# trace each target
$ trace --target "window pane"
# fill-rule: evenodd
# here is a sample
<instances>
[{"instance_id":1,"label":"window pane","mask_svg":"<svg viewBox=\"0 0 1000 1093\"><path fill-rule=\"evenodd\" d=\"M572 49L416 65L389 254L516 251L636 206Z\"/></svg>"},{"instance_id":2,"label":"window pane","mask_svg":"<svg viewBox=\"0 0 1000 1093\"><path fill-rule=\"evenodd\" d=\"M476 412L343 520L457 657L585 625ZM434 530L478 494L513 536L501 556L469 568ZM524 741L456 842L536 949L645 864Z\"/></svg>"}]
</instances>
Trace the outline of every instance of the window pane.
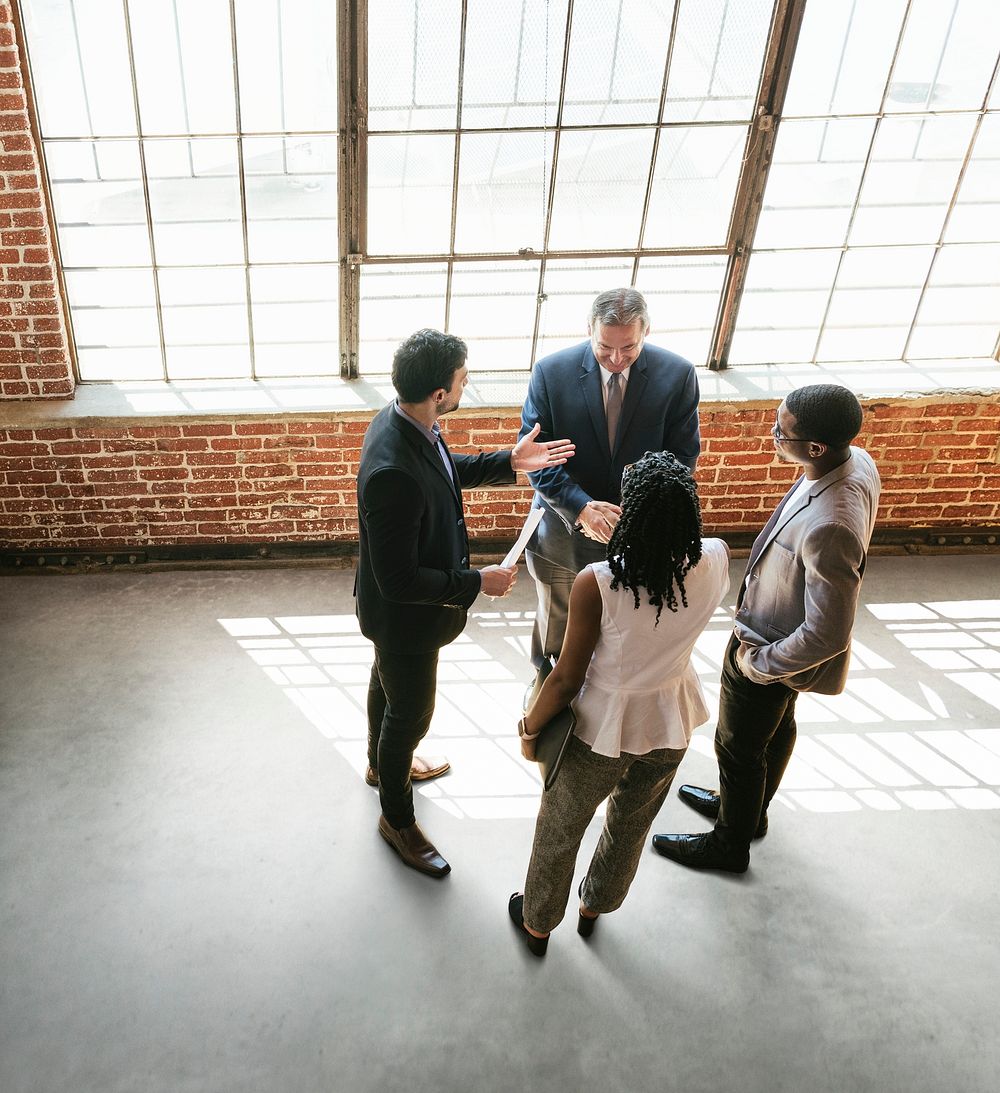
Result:
<instances>
[{"instance_id":1,"label":"window pane","mask_svg":"<svg viewBox=\"0 0 1000 1093\"><path fill-rule=\"evenodd\" d=\"M895 48L908 0L881 0L847 3L842 0L808 0L799 39L784 108L785 115L818 115L872 113L879 111Z\"/></svg>"},{"instance_id":2,"label":"window pane","mask_svg":"<svg viewBox=\"0 0 1000 1093\"><path fill-rule=\"evenodd\" d=\"M594 131L588 132L565 132L561 139L550 241L553 249L596 249L631 248L636 247L651 157L653 135L651 131Z\"/></svg>"},{"instance_id":3,"label":"window pane","mask_svg":"<svg viewBox=\"0 0 1000 1093\"><path fill-rule=\"evenodd\" d=\"M552 123L556 119L562 66L567 0L553 0L545 4L498 4L491 0L470 0L467 19L462 114L462 127L509 127Z\"/></svg>"},{"instance_id":4,"label":"window pane","mask_svg":"<svg viewBox=\"0 0 1000 1093\"><path fill-rule=\"evenodd\" d=\"M256 372L259 377L322 375L336 374L339 369L338 328L338 271L335 265L318 265L306 267L276 267L251 269L251 276Z\"/></svg>"},{"instance_id":5,"label":"window pane","mask_svg":"<svg viewBox=\"0 0 1000 1093\"><path fill-rule=\"evenodd\" d=\"M631 284L632 263L630 259L592 259L569 261L549 261L545 269L538 343L535 356L536 360L560 349L574 345L588 338L587 328L591 306L595 297L605 291Z\"/></svg>"},{"instance_id":6,"label":"window pane","mask_svg":"<svg viewBox=\"0 0 1000 1093\"><path fill-rule=\"evenodd\" d=\"M845 241L875 125L874 119L838 119L821 121L783 121L779 130L755 241L757 248L842 245Z\"/></svg>"},{"instance_id":7,"label":"window pane","mask_svg":"<svg viewBox=\"0 0 1000 1093\"><path fill-rule=\"evenodd\" d=\"M658 114L670 28L672 5L641 0L621 0L616 4L601 0L577 0L574 5L563 119L566 124L607 124L655 121Z\"/></svg>"},{"instance_id":8,"label":"window pane","mask_svg":"<svg viewBox=\"0 0 1000 1093\"><path fill-rule=\"evenodd\" d=\"M161 265L191 265L243 262L243 238L235 139L201 139L197 140L153 140L144 142L157 263Z\"/></svg>"},{"instance_id":9,"label":"window pane","mask_svg":"<svg viewBox=\"0 0 1000 1093\"><path fill-rule=\"evenodd\" d=\"M997 0L953 0L950 4L937 0L913 0L886 102L886 111L916 111L954 109L979 109L982 105L997 57Z\"/></svg>"},{"instance_id":10,"label":"window pane","mask_svg":"<svg viewBox=\"0 0 1000 1093\"><path fill-rule=\"evenodd\" d=\"M650 341L686 358L697 366L707 363L723 280L727 263L725 258L693 257L646 258L640 262L637 286L646 298L650 313Z\"/></svg>"},{"instance_id":11,"label":"window pane","mask_svg":"<svg viewBox=\"0 0 1000 1093\"><path fill-rule=\"evenodd\" d=\"M664 121L750 120L761 72L772 7L770 0L746 0L735 5L728 0L700 0L696 3L681 2L664 114Z\"/></svg>"},{"instance_id":12,"label":"window pane","mask_svg":"<svg viewBox=\"0 0 1000 1093\"><path fill-rule=\"evenodd\" d=\"M360 368L362 372L387 373L391 371L392 357L400 342L416 331L428 327L443 330L447 281L447 265L439 263L431 265L367 266L361 272L360 349Z\"/></svg>"},{"instance_id":13,"label":"window pane","mask_svg":"<svg viewBox=\"0 0 1000 1093\"><path fill-rule=\"evenodd\" d=\"M137 141L112 141L100 143L84 142L64 143L47 141L45 148L59 234L61 257L65 266L149 265L151 261Z\"/></svg>"},{"instance_id":14,"label":"window pane","mask_svg":"<svg viewBox=\"0 0 1000 1093\"><path fill-rule=\"evenodd\" d=\"M844 256L830 304L824 331L817 353L817 361L883 360L900 359L933 253L932 248L907 248L850 249Z\"/></svg>"},{"instance_id":15,"label":"window pane","mask_svg":"<svg viewBox=\"0 0 1000 1093\"><path fill-rule=\"evenodd\" d=\"M446 253L450 245L454 142L454 136L403 136L399 137L373 137L369 139L367 249L369 254L399 254Z\"/></svg>"},{"instance_id":16,"label":"window pane","mask_svg":"<svg viewBox=\"0 0 1000 1093\"><path fill-rule=\"evenodd\" d=\"M663 129L661 134L643 246L658 247L724 245L746 140L745 126L727 126L684 129Z\"/></svg>"},{"instance_id":17,"label":"window pane","mask_svg":"<svg viewBox=\"0 0 1000 1093\"><path fill-rule=\"evenodd\" d=\"M334 261L338 256L336 174L337 149L335 137L300 137L296 138L245 138L243 144L250 262Z\"/></svg>"},{"instance_id":18,"label":"window pane","mask_svg":"<svg viewBox=\"0 0 1000 1093\"><path fill-rule=\"evenodd\" d=\"M152 380L163 378L152 270L67 270L65 277L68 299L72 309L74 333L81 376L82 380L101 381L129 379Z\"/></svg>"},{"instance_id":19,"label":"window pane","mask_svg":"<svg viewBox=\"0 0 1000 1093\"><path fill-rule=\"evenodd\" d=\"M45 137L135 135L136 127L122 5L98 0L22 0L26 37L30 45L33 89L38 108L41 130Z\"/></svg>"},{"instance_id":20,"label":"window pane","mask_svg":"<svg viewBox=\"0 0 1000 1093\"><path fill-rule=\"evenodd\" d=\"M234 133L236 128L229 0L144 0L129 6L142 130L144 134Z\"/></svg>"},{"instance_id":21,"label":"window pane","mask_svg":"<svg viewBox=\"0 0 1000 1093\"><path fill-rule=\"evenodd\" d=\"M539 261L513 264L475 262L455 265L452 281L449 329L468 343L470 367L478 373L483 370L508 371L529 368L539 280Z\"/></svg>"},{"instance_id":22,"label":"window pane","mask_svg":"<svg viewBox=\"0 0 1000 1093\"><path fill-rule=\"evenodd\" d=\"M543 245L549 170L552 160L552 136L544 133L514 133L510 134L463 134L461 145L455 252L514 252L527 247L540 251Z\"/></svg>"},{"instance_id":23,"label":"window pane","mask_svg":"<svg viewBox=\"0 0 1000 1093\"><path fill-rule=\"evenodd\" d=\"M370 0L368 14L369 114L369 131L451 128L456 124L461 7L452 0Z\"/></svg>"},{"instance_id":24,"label":"window pane","mask_svg":"<svg viewBox=\"0 0 1000 1093\"><path fill-rule=\"evenodd\" d=\"M1000 114L986 114L983 119L963 181L946 232L946 239L950 242L1000 241Z\"/></svg>"},{"instance_id":25,"label":"window pane","mask_svg":"<svg viewBox=\"0 0 1000 1093\"><path fill-rule=\"evenodd\" d=\"M991 356L1000 334L1000 244L946 246L941 248L934 263L907 352L908 359L974 356Z\"/></svg>"},{"instance_id":26,"label":"window pane","mask_svg":"<svg viewBox=\"0 0 1000 1093\"><path fill-rule=\"evenodd\" d=\"M237 47L239 60L241 120L243 132L263 131L334 130L338 128L335 5L323 0L236 0Z\"/></svg>"},{"instance_id":27,"label":"window pane","mask_svg":"<svg viewBox=\"0 0 1000 1093\"><path fill-rule=\"evenodd\" d=\"M168 374L171 379L210 378L242 378L250 375L245 273L243 268L218 269L176 269L159 271L159 285Z\"/></svg>"},{"instance_id":28,"label":"window pane","mask_svg":"<svg viewBox=\"0 0 1000 1093\"><path fill-rule=\"evenodd\" d=\"M812 360L819 331L841 254L840 250L815 250L811 251L759 252L751 256L730 358L732 364L807 362Z\"/></svg>"},{"instance_id":29,"label":"window pane","mask_svg":"<svg viewBox=\"0 0 1000 1093\"><path fill-rule=\"evenodd\" d=\"M920 118L885 118L879 126L850 236L852 245L933 242L938 240L975 124L975 115L957 115Z\"/></svg>"}]
</instances>

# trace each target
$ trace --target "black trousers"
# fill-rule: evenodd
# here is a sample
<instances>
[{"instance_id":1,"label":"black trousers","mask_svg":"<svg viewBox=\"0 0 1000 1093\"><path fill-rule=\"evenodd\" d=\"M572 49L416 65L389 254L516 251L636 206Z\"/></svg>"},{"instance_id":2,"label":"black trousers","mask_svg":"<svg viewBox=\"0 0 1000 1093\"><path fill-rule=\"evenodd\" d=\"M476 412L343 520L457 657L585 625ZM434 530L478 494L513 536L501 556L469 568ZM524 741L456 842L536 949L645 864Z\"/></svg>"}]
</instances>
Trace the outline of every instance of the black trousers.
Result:
<instances>
[{"instance_id":1,"label":"black trousers","mask_svg":"<svg viewBox=\"0 0 1000 1093\"><path fill-rule=\"evenodd\" d=\"M719 765L721 804L714 834L725 847L739 851L748 850L761 817L777 790L792 753L797 733L794 712L798 693L779 682L763 685L752 682L742 674L736 662L739 643L734 634L726 648L722 671L719 716L715 738L715 750Z\"/></svg>"},{"instance_id":2,"label":"black trousers","mask_svg":"<svg viewBox=\"0 0 1000 1093\"><path fill-rule=\"evenodd\" d=\"M368 765L378 772L381 809L390 825L398 829L412 825L414 815L410 768L415 749L428 730L435 706L438 651L413 655L391 653L376 647L367 697L368 732Z\"/></svg>"}]
</instances>

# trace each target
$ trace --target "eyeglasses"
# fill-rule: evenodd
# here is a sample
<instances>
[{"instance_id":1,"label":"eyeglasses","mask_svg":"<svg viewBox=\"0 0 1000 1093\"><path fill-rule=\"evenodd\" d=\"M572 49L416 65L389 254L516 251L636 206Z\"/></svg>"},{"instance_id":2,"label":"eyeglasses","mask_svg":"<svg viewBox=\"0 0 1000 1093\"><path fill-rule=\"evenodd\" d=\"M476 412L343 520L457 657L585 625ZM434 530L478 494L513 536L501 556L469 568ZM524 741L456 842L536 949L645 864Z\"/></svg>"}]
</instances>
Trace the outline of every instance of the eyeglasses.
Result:
<instances>
[{"instance_id":1,"label":"eyeglasses","mask_svg":"<svg viewBox=\"0 0 1000 1093\"><path fill-rule=\"evenodd\" d=\"M776 419L770 431L775 441L779 443L824 443L822 442L804 438L794 438L786 436L782 433Z\"/></svg>"}]
</instances>

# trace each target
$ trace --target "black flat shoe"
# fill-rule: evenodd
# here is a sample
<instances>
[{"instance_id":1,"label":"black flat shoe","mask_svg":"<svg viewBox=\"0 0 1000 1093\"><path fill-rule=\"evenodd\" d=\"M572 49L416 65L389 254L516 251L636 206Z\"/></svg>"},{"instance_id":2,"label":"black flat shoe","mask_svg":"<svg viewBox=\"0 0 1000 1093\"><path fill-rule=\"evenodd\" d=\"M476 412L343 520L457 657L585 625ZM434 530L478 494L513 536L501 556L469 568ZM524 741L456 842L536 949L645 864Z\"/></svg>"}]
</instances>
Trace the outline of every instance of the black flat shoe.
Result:
<instances>
[{"instance_id":1,"label":"black flat shoe","mask_svg":"<svg viewBox=\"0 0 1000 1093\"><path fill-rule=\"evenodd\" d=\"M509 916L516 927L520 930L526 941L529 950L534 956L543 957L547 949L549 934L542 938L536 937L527 930L523 921L523 905L524 897L523 893L513 893L509 899L508 908Z\"/></svg>"},{"instance_id":2,"label":"black flat shoe","mask_svg":"<svg viewBox=\"0 0 1000 1093\"><path fill-rule=\"evenodd\" d=\"M720 797L719 792L688 784L680 786L677 796L686 804L700 814L712 820L717 819L720 811ZM761 814L755 834L753 839L761 839L766 835L768 828L768 817L766 811Z\"/></svg>"},{"instance_id":3,"label":"black flat shoe","mask_svg":"<svg viewBox=\"0 0 1000 1093\"><path fill-rule=\"evenodd\" d=\"M580 936L588 938L592 935L599 916L592 917L588 917L580 913L578 917L578 922L577 931ZM582 894L585 877L580 883L578 894L582 902Z\"/></svg>"}]
</instances>

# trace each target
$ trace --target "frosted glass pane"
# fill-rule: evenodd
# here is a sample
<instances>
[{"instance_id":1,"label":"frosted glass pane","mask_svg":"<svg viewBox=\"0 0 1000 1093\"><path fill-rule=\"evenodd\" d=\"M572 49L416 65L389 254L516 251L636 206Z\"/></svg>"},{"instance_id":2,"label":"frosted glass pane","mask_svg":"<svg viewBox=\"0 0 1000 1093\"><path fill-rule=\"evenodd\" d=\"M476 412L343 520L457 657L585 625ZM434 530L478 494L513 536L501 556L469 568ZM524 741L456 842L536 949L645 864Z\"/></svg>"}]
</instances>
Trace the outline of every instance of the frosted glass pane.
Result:
<instances>
[{"instance_id":1,"label":"frosted glass pane","mask_svg":"<svg viewBox=\"0 0 1000 1093\"><path fill-rule=\"evenodd\" d=\"M300 137L296 138L244 138L243 145L246 193L248 243L251 262L323 261L336 259L338 254L336 175L337 149L334 137Z\"/></svg>"},{"instance_id":2,"label":"frosted glass pane","mask_svg":"<svg viewBox=\"0 0 1000 1093\"><path fill-rule=\"evenodd\" d=\"M1000 114L987 114L983 119L959 192L957 201L948 223L945 237L948 242L1000 241Z\"/></svg>"},{"instance_id":3,"label":"frosted glass pane","mask_svg":"<svg viewBox=\"0 0 1000 1093\"><path fill-rule=\"evenodd\" d=\"M824 331L815 359L826 361L897 359L901 357L933 253L930 247L908 248L850 249L844 256L836 286L831 298Z\"/></svg>"},{"instance_id":4,"label":"frosted glass pane","mask_svg":"<svg viewBox=\"0 0 1000 1093\"><path fill-rule=\"evenodd\" d=\"M840 257L839 250L818 251L759 252L752 255L749 263L745 290L740 306L736 330L730 357L730 363L798 363L811 361Z\"/></svg>"},{"instance_id":5,"label":"frosted glass pane","mask_svg":"<svg viewBox=\"0 0 1000 1093\"><path fill-rule=\"evenodd\" d=\"M728 0L699 0L695 3L681 2L664 112L664 121L750 120L761 72L772 7L770 0L746 0L735 5Z\"/></svg>"},{"instance_id":6,"label":"frosted glass pane","mask_svg":"<svg viewBox=\"0 0 1000 1093\"><path fill-rule=\"evenodd\" d=\"M145 0L129 5L142 132L148 134L233 133L236 126L229 0Z\"/></svg>"},{"instance_id":7,"label":"frosted glass pane","mask_svg":"<svg viewBox=\"0 0 1000 1093\"><path fill-rule=\"evenodd\" d=\"M417 330L428 327L441 330L444 326L447 267L443 263L423 266L365 266L361 272L360 348L360 368L363 373L383 373L391 370L392 355L400 342Z\"/></svg>"},{"instance_id":8,"label":"frosted glass pane","mask_svg":"<svg viewBox=\"0 0 1000 1093\"><path fill-rule=\"evenodd\" d=\"M566 124L607 124L655 121L658 115L673 5L637 0L622 0L618 3L609 3L605 0L577 0L574 5L563 119Z\"/></svg>"},{"instance_id":9,"label":"frosted glass pane","mask_svg":"<svg viewBox=\"0 0 1000 1093\"><path fill-rule=\"evenodd\" d=\"M96 144L89 142L66 144L47 142L45 146L63 264L68 267L85 266L150 265L149 240L137 142L131 141Z\"/></svg>"},{"instance_id":10,"label":"frosted glass pane","mask_svg":"<svg viewBox=\"0 0 1000 1093\"><path fill-rule=\"evenodd\" d=\"M239 262L243 261L243 241L236 145L234 140L187 140L145 141L146 163L157 263L167 265L190 265Z\"/></svg>"},{"instance_id":11,"label":"frosted glass pane","mask_svg":"<svg viewBox=\"0 0 1000 1093\"><path fill-rule=\"evenodd\" d=\"M136 129L122 5L99 0L22 0L25 35L31 62L33 87L43 137L135 135Z\"/></svg>"},{"instance_id":12,"label":"frosted glass pane","mask_svg":"<svg viewBox=\"0 0 1000 1093\"><path fill-rule=\"evenodd\" d=\"M162 369L152 270L68 270L65 277L82 380L137 379L162 379Z\"/></svg>"},{"instance_id":13,"label":"frosted glass pane","mask_svg":"<svg viewBox=\"0 0 1000 1093\"><path fill-rule=\"evenodd\" d=\"M875 124L874 119L838 119L823 121L785 121L781 122L754 245L760 248L841 245L845 241Z\"/></svg>"},{"instance_id":14,"label":"frosted glass pane","mask_svg":"<svg viewBox=\"0 0 1000 1093\"><path fill-rule=\"evenodd\" d=\"M1000 244L943 246L933 265L906 356L913 359L959 356L991 356L1000 334Z\"/></svg>"},{"instance_id":15,"label":"frosted glass pane","mask_svg":"<svg viewBox=\"0 0 1000 1093\"><path fill-rule=\"evenodd\" d=\"M920 118L885 118L879 126L849 240L852 245L933 242L939 238L948 207L951 201L975 123L974 114Z\"/></svg>"},{"instance_id":16,"label":"frosted glass pane","mask_svg":"<svg viewBox=\"0 0 1000 1093\"><path fill-rule=\"evenodd\" d=\"M631 284L632 262L627 259L591 259L570 261L551 261L546 264L536 359L588 339L587 328L591 306L595 297L605 291Z\"/></svg>"},{"instance_id":17,"label":"frosted glass pane","mask_svg":"<svg viewBox=\"0 0 1000 1093\"><path fill-rule=\"evenodd\" d=\"M554 249L596 249L631 248L636 247L652 151L652 131L595 130L588 132L565 132L561 138L554 205L549 244Z\"/></svg>"},{"instance_id":18,"label":"frosted glass pane","mask_svg":"<svg viewBox=\"0 0 1000 1093\"><path fill-rule=\"evenodd\" d=\"M338 315L338 269L333 264L306 267L270 267L251 270L256 371L259 377L322 375L337 374L339 370Z\"/></svg>"},{"instance_id":19,"label":"frosted glass pane","mask_svg":"<svg viewBox=\"0 0 1000 1093\"><path fill-rule=\"evenodd\" d=\"M501 371L527 369L531 363L530 357L539 282L539 262L499 263L475 262L455 265L452 281L449 329L469 344L469 364L477 373L486 369Z\"/></svg>"},{"instance_id":20,"label":"frosted glass pane","mask_svg":"<svg viewBox=\"0 0 1000 1093\"><path fill-rule=\"evenodd\" d=\"M367 249L370 254L447 253L450 243L454 143L454 136L402 136L398 137L373 137L369 139Z\"/></svg>"},{"instance_id":21,"label":"frosted glass pane","mask_svg":"<svg viewBox=\"0 0 1000 1093\"><path fill-rule=\"evenodd\" d=\"M886 100L886 112L956 109L979 109L982 105L996 61L1000 22L995 0L955 0L946 4L939 0L913 0Z\"/></svg>"},{"instance_id":22,"label":"frosted glass pane","mask_svg":"<svg viewBox=\"0 0 1000 1093\"><path fill-rule=\"evenodd\" d=\"M337 107L337 87L336 6L327 0L235 0L240 83L241 123L244 132L264 131L283 132L302 130L336 130L338 126Z\"/></svg>"},{"instance_id":23,"label":"frosted glass pane","mask_svg":"<svg viewBox=\"0 0 1000 1093\"><path fill-rule=\"evenodd\" d=\"M552 123L556 119L562 66L567 0L552 0L545 4L498 4L493 0L469 0L467 21L462 111L462 127L511 127Z\"/></svg>"},{"instance_id":24,"label":"frosted glass pane","mask_svg":"<svg viewBox=\"0 0 1000 1093\"><path fill-rule=\"evenodd\" d=\"M746 140L746 128L741 125L684 129L665 129L661 131L643 246L661 247L724 245Z\"/></svg>"},{"instance_id":25,"label":"frosted glass pane","mask_svg":"<svg viewBox=\"0 0 1000 1093\"><path fill-rule=\"evenodd\" d=\"M369 131L450 128L456 125L461 6L450 0L370 0L368 7Z\"/></svg>"},{"instance_id":26,"label":"frosted glass pane","mask_svg":"<svg viewBox=\"0 0 1000 1093\"><path fill-rule=\"evenodd\" d=\"M542 249L549 173L551 168L553 139L549 133L513 133L509 134L464 134L461 145L455 252L515 252L523 248Z\"/></svg>"},{"instance_id":27,"label":"frosted glass pane","mask_svg":"<svg viewBox=\"0 0 1000 1093\"><path fill-rule=\"evenodd\" d=\"M681 355L696 365L703 365L707 362L726 266L726 258L692 257L653 258L641 260L636 286L646 298L650 314L650 341Z\"/></svg>"},{"instance_id":28,"label":"frosted glass pane","mask_svg":"<svg viewBox=\"0 0 1000 1093\"><path fill-rule=\"evenodd\" d=\"M839 0L809 0L806 7L784 107L785 116L873 113L879 110L908 0L860 0L850 3Z\"/></svg>"}]
</instances>

